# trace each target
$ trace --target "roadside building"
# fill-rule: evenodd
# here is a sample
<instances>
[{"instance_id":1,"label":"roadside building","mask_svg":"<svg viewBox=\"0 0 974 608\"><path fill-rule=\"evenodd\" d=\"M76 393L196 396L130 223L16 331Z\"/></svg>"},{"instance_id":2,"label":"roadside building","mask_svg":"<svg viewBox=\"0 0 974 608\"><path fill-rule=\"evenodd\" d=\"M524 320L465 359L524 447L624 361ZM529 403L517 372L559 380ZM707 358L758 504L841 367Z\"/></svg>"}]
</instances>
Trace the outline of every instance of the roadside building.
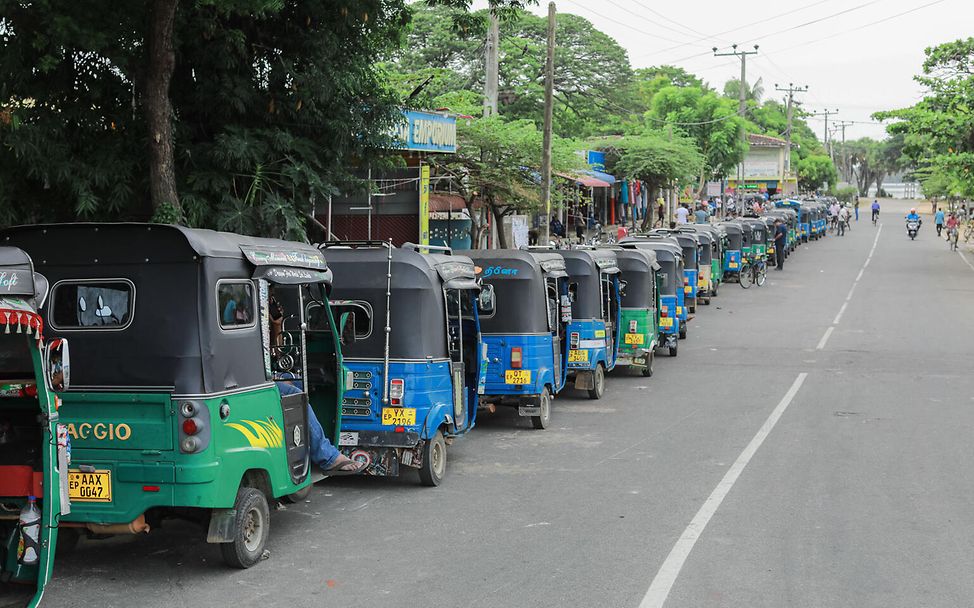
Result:
<instances>
[{"instance_id":1,"label":"roadside building","mask_svg":"<svg viewBox=\"0 0 974 608\"><path fill-rule=\"evenodd\" d=\"M735 176L743 176L743 180L739 180L735 177L727 180L726 192L739 198L751 195L765 195L769 196L780 195L789 196L797 194L797 178L794 172L786 172L787 141L779 138L765 135L748 134L749 149L742 163L735 172Z\"/></svg>"}]
</instances>

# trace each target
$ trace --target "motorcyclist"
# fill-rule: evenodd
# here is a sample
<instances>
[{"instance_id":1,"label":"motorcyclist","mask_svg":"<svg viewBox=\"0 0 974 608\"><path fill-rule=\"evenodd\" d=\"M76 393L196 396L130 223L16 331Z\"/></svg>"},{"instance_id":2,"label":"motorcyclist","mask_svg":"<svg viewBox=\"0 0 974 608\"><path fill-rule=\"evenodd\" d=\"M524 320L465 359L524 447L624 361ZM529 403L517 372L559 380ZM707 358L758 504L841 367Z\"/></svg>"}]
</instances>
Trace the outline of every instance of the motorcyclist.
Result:
<instances>
[{"instance_id":1,"label":"motorcyclist","mask_svg":"<svg viewBox=\"0 0 974 608\"><path fill-rule=\"evenodd\" d=\"M906 217L907 224L912 221L917 223L917 231L921 225L922 227L922 221L920 217L917 213L915 208L911 208L910 213Z\"/></svg>"}]
</instances>

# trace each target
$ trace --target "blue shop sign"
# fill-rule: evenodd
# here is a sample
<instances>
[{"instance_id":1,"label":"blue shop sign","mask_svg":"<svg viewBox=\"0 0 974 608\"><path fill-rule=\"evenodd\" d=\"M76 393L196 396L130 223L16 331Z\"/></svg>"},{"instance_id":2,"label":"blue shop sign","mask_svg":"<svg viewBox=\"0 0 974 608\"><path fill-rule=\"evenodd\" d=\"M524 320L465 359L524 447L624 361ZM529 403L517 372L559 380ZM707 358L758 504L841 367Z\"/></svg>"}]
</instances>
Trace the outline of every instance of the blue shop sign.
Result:
<instances>
[{"instance_id":1,"label":"blue shop sign","mask_svg":"<svg viewBox=\"0 0 974 608\"><path fill-rule=\"evenodd\" d=\"M606 156L605 152L597 151L591 151L587 151L587 163L594 169L601 172L605 172L605 166Z\"/></svg>"},{"instance_id":2,"label":"blue shop sign","mask_svg":"<svg viewBox=\"0 0 974 608\"><path fill-rule=\"evenodd\" d=\"M394 147L408 150L433 152L456 153L456 117L437 113L412 110L405 110L403 114L404 120L395 132L394 137L399 145Z\"/></svg>"}]
</instances>

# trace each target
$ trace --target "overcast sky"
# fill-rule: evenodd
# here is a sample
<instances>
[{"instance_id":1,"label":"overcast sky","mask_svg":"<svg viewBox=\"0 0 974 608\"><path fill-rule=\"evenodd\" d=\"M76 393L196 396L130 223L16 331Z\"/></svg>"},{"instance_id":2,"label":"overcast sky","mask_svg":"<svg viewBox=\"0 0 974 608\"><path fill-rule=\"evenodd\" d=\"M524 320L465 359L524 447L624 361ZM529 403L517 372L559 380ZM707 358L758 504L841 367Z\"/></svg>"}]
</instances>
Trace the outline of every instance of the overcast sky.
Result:
<instances>
[{"instance_id":1,"label":"overcast sky","mask_svg":"<svg viewBox=\"0 0 974 608\"><path fill-rule=\"evenodd\" d=\"M733 42L750 51L758 43L759 55L747 57L748 82L762 77L767 97L783 95L774 91L774 85L808 85L809 91L799 96L807 111L840 110L835 119L858 122L845 128L847 140L864 136L885 137L885 129L877 123L867 124L873 111L911 105L919 98L923 89L911 79L921 68L924 47L974 35L974 0L796 0L785 2L769 0L660 2L651 0L556 0L557 11L583 15L599 29L615 38L628 51L633 68L670 64L682 66L720 90L726 80L739 77L740 60L734 57L713 57L712 46L720 47L719 52L728 52ZM811 117L808 122L822 139L825 121ZM540 15L547 12L547 1L530 10ZM487 1L478 0L474 6L481 9Z\"/></svg>"}]
</instances>

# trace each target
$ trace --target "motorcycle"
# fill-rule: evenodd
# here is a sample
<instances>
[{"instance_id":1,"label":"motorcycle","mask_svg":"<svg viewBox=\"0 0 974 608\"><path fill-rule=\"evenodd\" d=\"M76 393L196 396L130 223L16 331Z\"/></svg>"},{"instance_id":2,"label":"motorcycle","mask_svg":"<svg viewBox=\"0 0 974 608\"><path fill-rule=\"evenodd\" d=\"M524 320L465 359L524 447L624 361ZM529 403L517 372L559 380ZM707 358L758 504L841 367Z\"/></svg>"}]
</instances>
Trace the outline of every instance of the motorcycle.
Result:
<instances>
[{"instance_id":1,"label":"motorcycle","mask_svg":"<svg viewBox=\"0 0 974 608\"><path fill-rule=\"evenodd\" d=\"M908 220L906 223L908 234L911 240L914 240L917 234L920 225L917 220Z\"/></svg>"}]
</instances>

